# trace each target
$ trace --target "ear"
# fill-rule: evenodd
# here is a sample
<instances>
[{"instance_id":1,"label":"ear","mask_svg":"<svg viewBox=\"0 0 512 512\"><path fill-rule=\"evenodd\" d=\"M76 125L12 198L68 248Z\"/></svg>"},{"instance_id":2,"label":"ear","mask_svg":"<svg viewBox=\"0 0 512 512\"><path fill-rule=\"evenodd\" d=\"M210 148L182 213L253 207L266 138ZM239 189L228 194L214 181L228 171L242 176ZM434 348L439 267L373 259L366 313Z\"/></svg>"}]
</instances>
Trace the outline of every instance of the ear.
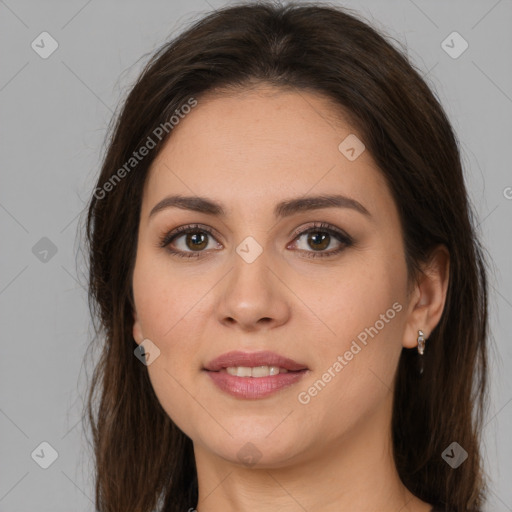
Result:
<instances>
[{"instance_id":1,"label":"ear","mask_svg":"<svg viewBox=\"0 0 512 512\"><path fill-rule=\"evenodd\" d=\"M138 318L138 316L135 310L133 310L134 323L133 326L133 337L137 344L139 345L144 339L144 337L142 331L142 327Z\"/></svg>"},{"instance_id":2,"label":"ear","mask_svg":"<svg viewBox=\"0 0 512 512\"><path fill-rule=\"evenodd\" d=\"M404 333L403 346L407 348L413 348L417 346L418 330L422 330L426 341L437 325L443 313L449 280L450 259L448 249L443 245L438 245L432 252L429 260L422 268L423 272L411 293L407 323Z\"/></svg>"}]
</instances>

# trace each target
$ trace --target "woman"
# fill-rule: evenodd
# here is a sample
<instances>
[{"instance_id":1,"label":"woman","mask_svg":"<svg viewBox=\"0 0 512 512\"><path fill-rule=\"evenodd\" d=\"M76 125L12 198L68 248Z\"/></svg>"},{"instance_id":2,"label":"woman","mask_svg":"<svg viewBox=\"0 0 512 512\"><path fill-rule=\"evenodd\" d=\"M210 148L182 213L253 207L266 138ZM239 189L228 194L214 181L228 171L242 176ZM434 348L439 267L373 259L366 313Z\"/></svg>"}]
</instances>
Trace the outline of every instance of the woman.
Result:
<instances>
[{"instance_id":1,"label":"woman","mask_svg":"<svg viewBox=\"0 0 512 512\"><path fill-rule=\"evenodd\" d=\"M345 9L302 3L289 5L259 4L234 6L213 12L155 53L130 92L115 122L100 176L90 202L87 221L91 308L104 351L92 380L88 405L96 460L96 507L102 511L254 510L361 511L481 511L485 489L479 444L486 385L487 291L485 262L474 229L455 136L441 105L408 60L370 26Z\"/></svg>"}]
</instances>

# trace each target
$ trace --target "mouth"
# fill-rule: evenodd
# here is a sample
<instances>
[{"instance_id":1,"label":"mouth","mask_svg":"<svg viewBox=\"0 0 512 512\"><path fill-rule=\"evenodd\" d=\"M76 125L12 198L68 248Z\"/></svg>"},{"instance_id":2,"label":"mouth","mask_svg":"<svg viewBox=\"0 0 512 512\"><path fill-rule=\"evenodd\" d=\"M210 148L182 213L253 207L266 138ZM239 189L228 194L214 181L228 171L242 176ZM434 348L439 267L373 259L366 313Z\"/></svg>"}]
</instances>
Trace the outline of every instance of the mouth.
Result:
<instances>
[{"instance_id":1,"label":"mouth","mask_svg":"<svg viewBox=\"0 0 512 512\"><path fill-rule=\"evenodd\" d=\"M297 370L288 370L288 369L275 366L262 365L260 366L251 367L245 366L233 366L224 368L224 367L219 370L213 371L216 373L226 373L233 376L245 378L259 378L272 376L287 373L298 373L307 371L307 369ZM213 370L204 370L208 372Z\"/></svg>"},{"instance_id":2,"label":"mouth","mask_svg":"<svg viewBox=\"0 0 512 512\"><path fill-rule=\"evenodd\" d=\"M218 357L206 365L203 370L220 390L236 398L243 399L259 399L267 397L296 383L309 371L308 367L289 358L268 351L255 353L231 352Z\"/></svg>"},{"instance_id":3,"label":"mouth","mask_svg":"<svg viewBox=\"0 0 512 512\"><path fill-rule=\"evenodd\" d=\"M293 372L308 370L307 366L292 359L270 351L250 352L233 351L224 354L214 359L204 366L204 370L216 372L225 370L232 375L243 377L255 377L273 375L280 373Z\"/></svg>"}]
</instances>

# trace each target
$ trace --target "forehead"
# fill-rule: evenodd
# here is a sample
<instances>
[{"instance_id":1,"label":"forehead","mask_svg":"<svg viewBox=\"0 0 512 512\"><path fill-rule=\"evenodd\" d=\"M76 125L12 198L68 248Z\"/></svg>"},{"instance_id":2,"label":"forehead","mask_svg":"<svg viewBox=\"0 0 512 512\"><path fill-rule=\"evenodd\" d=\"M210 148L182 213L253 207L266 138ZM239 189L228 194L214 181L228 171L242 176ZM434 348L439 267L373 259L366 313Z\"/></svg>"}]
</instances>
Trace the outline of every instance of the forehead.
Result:
<instances>
[{"instance_id":1,"label":"forehead","mask_svg":"<svg viewBox=\"0 0 512 512\"><path fill-rule=\"evenodd\" d=\"M150 208L169 192L211 197L235 208L269 208L281 198L314 194L341 193L353 196L368 204L391 202L384 178L367 150L363 151L353 162L338 148L347 137L358 136L342 114L342 109L324 96L310 92L278 89L271 87L259 87L235 93L211 95L198 99L198 104L173 129L169 138L150 168L144 192L143 211L147 214Z\"/></svg>"}]
</instances>

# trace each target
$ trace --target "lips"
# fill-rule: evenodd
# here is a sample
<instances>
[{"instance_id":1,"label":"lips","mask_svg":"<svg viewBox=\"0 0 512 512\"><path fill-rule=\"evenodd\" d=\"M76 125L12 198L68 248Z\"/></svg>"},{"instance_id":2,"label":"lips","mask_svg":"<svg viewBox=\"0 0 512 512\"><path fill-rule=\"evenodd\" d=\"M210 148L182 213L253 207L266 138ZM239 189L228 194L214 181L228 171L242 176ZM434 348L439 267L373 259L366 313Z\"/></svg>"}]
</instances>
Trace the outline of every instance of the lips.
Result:
<instances>
[{"instance_id":1,"label":"lips","mask_svg":"<svg viewBox=\"0 0 512 512\"><path fill-rule=\"evenodd\" d=\"M205 365L204 369L213 372L218 372L223 369L230 367L244 367L273 366L285 369L292 372L295 371L307 370L308 367L291 359L270 351L252 352L231 351L220 356L214 359Z\"/></svg>"}]
</instances>

